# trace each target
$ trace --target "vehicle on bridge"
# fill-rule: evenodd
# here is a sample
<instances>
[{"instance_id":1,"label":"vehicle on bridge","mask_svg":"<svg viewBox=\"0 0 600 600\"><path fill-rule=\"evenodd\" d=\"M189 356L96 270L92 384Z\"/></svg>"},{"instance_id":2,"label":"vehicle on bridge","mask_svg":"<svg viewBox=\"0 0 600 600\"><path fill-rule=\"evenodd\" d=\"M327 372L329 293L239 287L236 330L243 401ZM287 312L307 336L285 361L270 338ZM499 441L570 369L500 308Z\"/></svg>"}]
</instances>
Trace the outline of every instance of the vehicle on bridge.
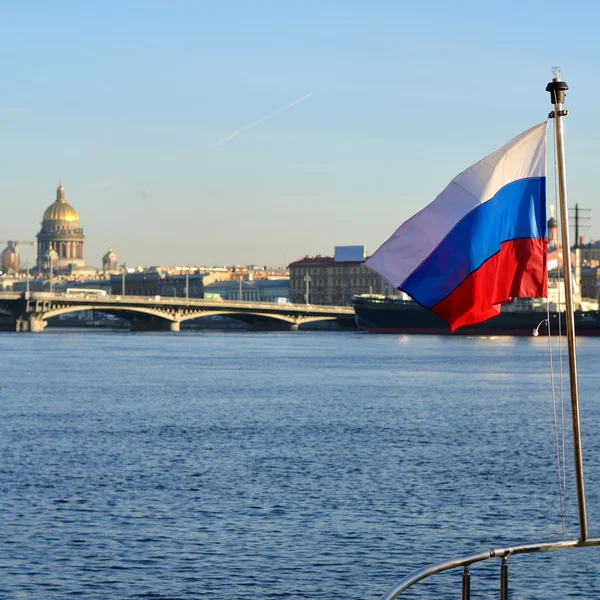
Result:
<instances>
[{"instance_id":1,"label":"vehicle on bridge","mask_svg":"<svg viewBox=\"0 0 600 600\"><path fill-rule=\"evenodd\" d=\"M107 292L103 289L85 288L67 288L65 292L67 296L74 297L74 296L81 297L98 297L107 296Z\"/></svg>"}]
</instances>

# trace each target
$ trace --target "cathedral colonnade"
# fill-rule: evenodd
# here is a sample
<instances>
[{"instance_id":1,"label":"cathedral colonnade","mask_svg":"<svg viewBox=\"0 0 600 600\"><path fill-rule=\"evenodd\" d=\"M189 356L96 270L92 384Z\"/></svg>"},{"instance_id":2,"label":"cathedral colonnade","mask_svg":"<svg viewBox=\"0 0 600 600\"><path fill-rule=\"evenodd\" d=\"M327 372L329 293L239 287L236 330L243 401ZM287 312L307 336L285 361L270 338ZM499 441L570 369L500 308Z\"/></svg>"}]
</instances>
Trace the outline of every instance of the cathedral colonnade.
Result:
<instances>
[{"instance_id":1,"label":"cathedral colonnade","mask_svg":"<svg viewBox=\"0 0 600 600\"><path fill-rule=\"evenodd\" d=\"M52 249L56 251L59 259L84 259L83 242L67 241L57 241L53 243L50 240L49 242L38 242L38 257L43 257L50 249L50 244L52 243Z\"/></svg>"}]
</instances>

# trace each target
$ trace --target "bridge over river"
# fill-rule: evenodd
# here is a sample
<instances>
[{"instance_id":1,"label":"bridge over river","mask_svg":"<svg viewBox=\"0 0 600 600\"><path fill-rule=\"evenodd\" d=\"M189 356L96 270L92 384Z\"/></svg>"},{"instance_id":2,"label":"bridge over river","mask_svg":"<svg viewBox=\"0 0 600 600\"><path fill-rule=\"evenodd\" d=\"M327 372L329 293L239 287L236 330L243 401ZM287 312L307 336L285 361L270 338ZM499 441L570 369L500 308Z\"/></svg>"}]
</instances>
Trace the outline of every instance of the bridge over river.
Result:
<instances>
[{"instance_id":1,"label":"bridge over river","mask_svg":"<svg viewBox=\"0 0 600 600\"><path fill-rule=\"evenodd\" d=\"M4 330L42 332L49 318L79 311L98 311L114 315L129 321L133 330L154 330L179 331L181 323L189 320L213 316L223 316L235 318L258 328L297 329L302 324L320 321L338 321L350 327L354 321L354 312L351 307L235 301L197 299L108 295L104 296L89 293L83 287L78 294L40 292L23 293L11 292L0 292L0 328Z\"/></svg>"}]
</instances>

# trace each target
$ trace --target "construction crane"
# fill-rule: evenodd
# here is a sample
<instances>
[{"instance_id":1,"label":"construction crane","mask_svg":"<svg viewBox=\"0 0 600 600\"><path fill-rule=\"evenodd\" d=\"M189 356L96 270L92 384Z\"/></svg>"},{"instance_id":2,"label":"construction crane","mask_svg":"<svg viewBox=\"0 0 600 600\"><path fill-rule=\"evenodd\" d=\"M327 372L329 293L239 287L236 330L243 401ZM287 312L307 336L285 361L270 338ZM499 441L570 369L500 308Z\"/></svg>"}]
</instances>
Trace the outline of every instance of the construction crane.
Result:
<instances>
[{"instance_id":1,"label":"construction crane","mask_svg":"<svg viewBox=\"0 0 600 600\"><path fill-rule=\"evenodd\" d=\"M0 244L8 244L8 249L12 248L15 253L14 268L17 272L20 268L20 263L19 244L25 244L30 245L33 247L36 243L32 241L12 240L0 240Z\"/></svg>"}]
</instances>

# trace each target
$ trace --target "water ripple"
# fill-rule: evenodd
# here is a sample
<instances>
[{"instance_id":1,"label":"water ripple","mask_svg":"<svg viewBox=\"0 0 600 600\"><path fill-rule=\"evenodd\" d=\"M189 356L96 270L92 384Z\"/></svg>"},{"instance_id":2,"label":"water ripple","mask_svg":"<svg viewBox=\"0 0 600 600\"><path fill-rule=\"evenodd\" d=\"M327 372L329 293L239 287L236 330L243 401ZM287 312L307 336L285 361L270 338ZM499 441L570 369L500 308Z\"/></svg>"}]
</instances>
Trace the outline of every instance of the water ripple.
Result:
<instances>
[{"instance_id":1,"label":"water ripple","mask_svg":"<svg viewBox=\"0 0 600 600\"><path fill-rule=\"evenodd\" d=\"M432 562L494 546L559 539L561 534L546 346L539 339L478 339L316 333L143 335L46 331L42 336L3 334L0 339L6 370L0 390L0 509L3 535L0 539L0 598L179 599L374 599L410 571ZM517 597L571 598L596 596L600 591L596 549L511 558L511 586ZM600 446L594 434L600 426L599 377L595 369L600 340L579 341L584 452L591 535L598 535ZM458 597L461 573L448 573L420 585L408 598ZM498 562L473 566L473 598L483 598L498 593ZM577 537L576 508L572 475L568 492L568 530Z\"/></svg>"}]
</instances>

